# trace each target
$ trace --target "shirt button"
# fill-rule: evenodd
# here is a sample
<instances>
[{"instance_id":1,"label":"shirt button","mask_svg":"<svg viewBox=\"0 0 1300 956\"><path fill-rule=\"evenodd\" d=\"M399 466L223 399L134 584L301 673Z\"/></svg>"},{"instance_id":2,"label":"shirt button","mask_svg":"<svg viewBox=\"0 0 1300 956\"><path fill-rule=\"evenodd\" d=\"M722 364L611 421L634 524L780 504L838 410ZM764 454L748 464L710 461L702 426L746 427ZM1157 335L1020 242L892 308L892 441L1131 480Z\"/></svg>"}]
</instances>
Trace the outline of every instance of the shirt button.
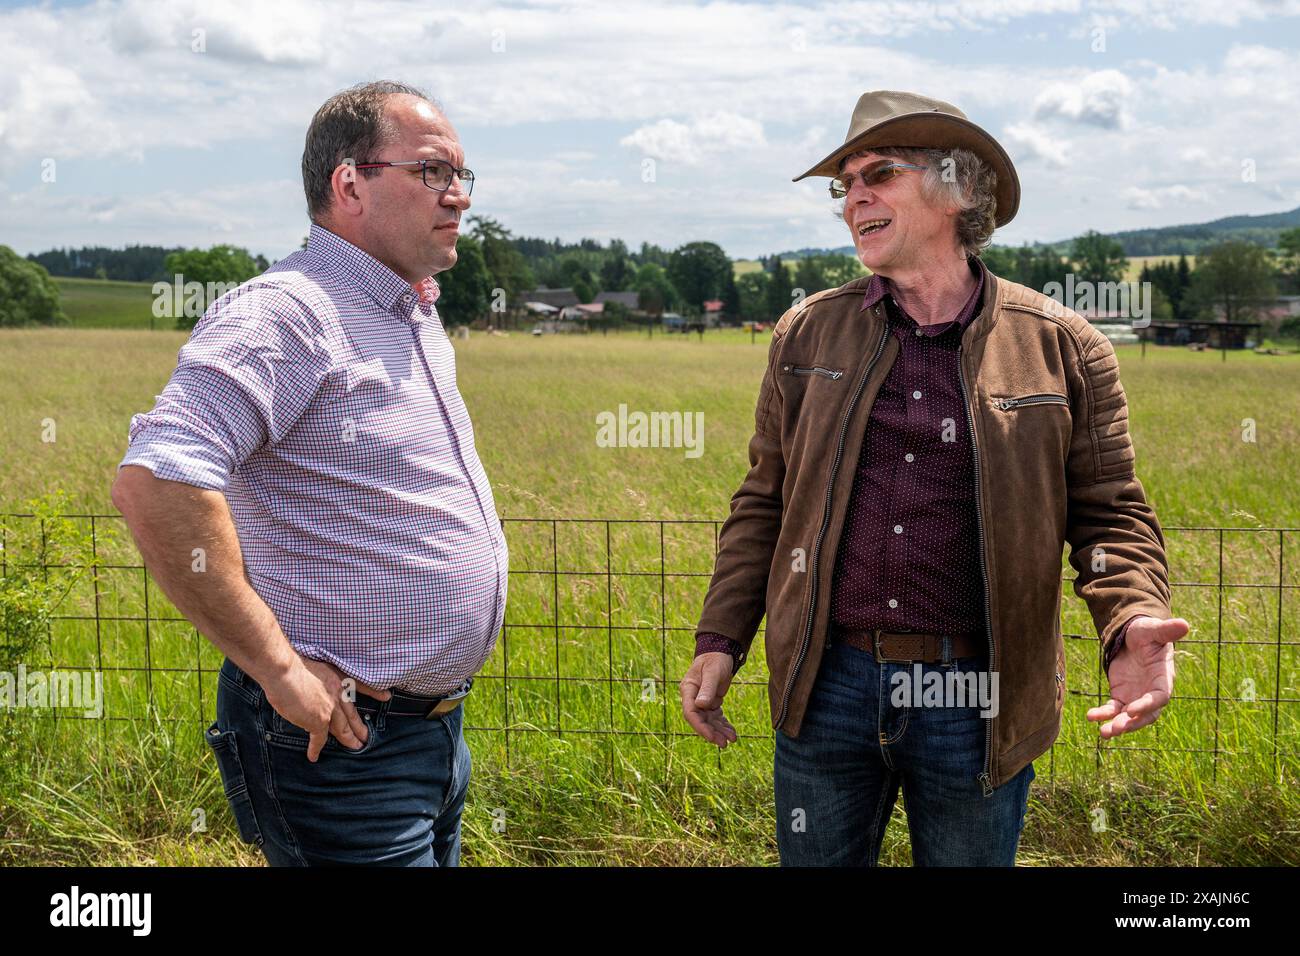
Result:
<instances>
[{"instance_id":1,"label":"shirt button","mask_svg":"<svg viewBox=\"0 0 1300 956\"><path fill-rule=\"evenodd\" d=\"M914 461L914 455L911 453L907 453L905 456L905 461L909 462L909 463Z\"/></svg>"},{"instance_id":2,"label":"shirt button","mask_svg":"<svg viewBox=\"0 0 1300 956\"><path fill-rule=\"evenodd\" d=\"M914 330L914 334L919 337L924 334L922 329L918 327Z\"/></svg>"},{"instance_id":3,"label":"shirt button","mask_svg":"<svg viewBox=\"0 0 1300 956\"><path fill-rule=\"evenodd\" d=\"M896 525L892 528L895 534L901 534L904 528L900 525Z\"/></svg>"},{"instance_id":4,"label":"shirt button","mask_svg":"<svg viewBox=\"0 0 1300 956\"><path fill-rule=\"evenodd\" d=\"M888 606L892 609L897 608L898 604L898 600L890 598L888 602Z\"/></svg>"},{"instance_id":5,"label":"shirt button","mask_svg":"<svg viewBox=\"0 0 1300 956\"><path fill-rule=\"evenodd\" d=\"M919 400L922 396L922 392L920 390L916 390L912 392L912 397Z\"/></svg>"}]
</instances>

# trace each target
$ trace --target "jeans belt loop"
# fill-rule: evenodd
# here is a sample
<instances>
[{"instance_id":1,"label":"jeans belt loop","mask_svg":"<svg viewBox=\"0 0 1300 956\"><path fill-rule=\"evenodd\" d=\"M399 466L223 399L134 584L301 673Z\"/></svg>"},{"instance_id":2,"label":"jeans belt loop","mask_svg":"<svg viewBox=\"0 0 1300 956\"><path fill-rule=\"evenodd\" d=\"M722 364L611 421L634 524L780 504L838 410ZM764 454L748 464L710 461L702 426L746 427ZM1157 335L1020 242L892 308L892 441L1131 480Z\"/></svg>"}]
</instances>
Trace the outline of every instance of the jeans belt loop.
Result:
<instances>
[{"instance_id":1,"label":"jeans belt loop","mask_svg":"<svg viewBox=\"0 0 1300 956\"><path fill-rule=\"evenodd\" d=\"M945 665L952 663L952 640L950 635L944 634L942 637L942 664Z\"/></svg>"}]
</instances>

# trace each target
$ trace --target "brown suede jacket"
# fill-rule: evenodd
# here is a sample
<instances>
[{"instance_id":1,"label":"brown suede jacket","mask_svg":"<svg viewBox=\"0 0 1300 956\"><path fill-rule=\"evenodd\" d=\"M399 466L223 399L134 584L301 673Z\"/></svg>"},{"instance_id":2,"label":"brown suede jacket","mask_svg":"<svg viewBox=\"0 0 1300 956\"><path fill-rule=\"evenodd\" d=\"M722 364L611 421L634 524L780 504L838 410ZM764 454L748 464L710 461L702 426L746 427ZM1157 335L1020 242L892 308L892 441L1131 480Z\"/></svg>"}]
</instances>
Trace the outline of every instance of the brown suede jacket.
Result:
<instances>
[{"instance_id":1,"label":"brown suede jacket","mask_svg":"<svg viewBox=\"0 0 1300 956\"><path fill-rule=\"evenodd\" d=\"M1138 614L1169 618L1168 572L1161 529L1135 472L1126 402L1112 345L1088 321L1043 294L992 275L980 262L986 278L983 308L961 336L961 376L973 444L990 666L998 675L998 713L986 721L985 761L980 778L986 796L1050 747L1060 731L1066 664L1060 622L1062 551L1068 541L1076 592L1088 605L1104 651L1128 620ZM865 277L808 298L782 316L773 333L749 448L750 470L731 500L731 513L721 529L718 555L697 631L724 634L748 650L763 617L772 726L796 738L827 639L829 588L864 430L874 399L899 350L887 332L883 305L864 309Z\"/></svg>"}]
</instances>

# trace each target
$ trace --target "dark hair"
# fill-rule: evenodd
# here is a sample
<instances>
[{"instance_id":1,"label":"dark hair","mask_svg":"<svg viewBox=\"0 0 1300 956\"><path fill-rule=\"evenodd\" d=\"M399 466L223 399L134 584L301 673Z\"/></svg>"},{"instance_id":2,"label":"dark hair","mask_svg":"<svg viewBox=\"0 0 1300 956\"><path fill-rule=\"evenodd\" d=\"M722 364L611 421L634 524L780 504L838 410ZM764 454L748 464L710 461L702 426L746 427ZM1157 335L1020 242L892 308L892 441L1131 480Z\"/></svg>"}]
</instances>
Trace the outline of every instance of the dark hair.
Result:
<instances>
[{"instance_id":1,"label":"dark hair","mask_svg":"<svg viewBox=\"0 0 1300 956\"><path fill-rule=\"evenodd\" d=\"M317 221L331 206L331 181L334 170L348 158L360 162L374 159L374 155L394 137L395 129L385 110L386 99L393 94L410 94L425 100L441 112L441 106L418 88L397 82L376 81L357 85L334 95L317 110L308 129L302 159L302 175L310 219ZM369 177L381 173L379 169L358 170L360 175Z\"/></svg>"}]
</instances>

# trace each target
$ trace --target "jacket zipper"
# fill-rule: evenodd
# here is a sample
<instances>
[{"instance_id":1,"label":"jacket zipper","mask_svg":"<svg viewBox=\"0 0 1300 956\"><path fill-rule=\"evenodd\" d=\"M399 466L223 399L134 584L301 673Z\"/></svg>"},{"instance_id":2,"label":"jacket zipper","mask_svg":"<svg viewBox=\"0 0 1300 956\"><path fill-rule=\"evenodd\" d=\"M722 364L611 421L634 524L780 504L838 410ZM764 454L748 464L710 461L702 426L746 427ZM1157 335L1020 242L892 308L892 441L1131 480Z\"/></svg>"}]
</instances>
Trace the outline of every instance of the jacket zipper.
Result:
<instances>
[{"instance_id":1,"label":"jacket zipper","mask_svg":"<svg viewBox=\"0 0 1300 956\"><path fill-rule=\"evenodd\" d=\"M976 510L981 577L984 594L984 614L989 652L989 673L996 671L996 663L990 613L990 593L985 548L985 534L982 513L982 502L978 445L962 361L965 346L958 346L958 364L959 378L971 439L976 489ZM992 716L986 719L985 748L985 758L982 772L978 776L984 797L989 797L993 792L991 781L991 742Z\"/></svg>"},{"instance_id":2,"label":"jacket zipper","mask_svg":"<svg viewBox=\"0 0 1300 956\"><path fill-rule=\"evenodd\" d=\"M1068 405L1067 397L1057 394L1043 393L1011 398L1000 399L994 402L995 406L1003 411L1026 405L1047 404L1055 404Z\"/></svg>"},{"instance_id":3,"label":"jacket zipper","mask_svg":"<svg viewBox=\"0 0 1300 956\"><path fill-rule=\"evenodd\" d=\"M834 370L819 366L809 367L800 367L789 365L784 365L783 369L794 374L810 375L815 374L821 375L834 380L838 380L843 376L844 372L839 370Z\"/></svg>"},{"instance_id":4,"label":"jacket zipper","mask_svg":"<svg viewBox=\"0 0 1300 956\"><path fill-rule=\"evenodd\" d=\"M842 423L836 453L830 472L826 493L823 518L812 551L811 591L809 610L805 632L798 656L787 680L777 722L778 727L784 723L787 714L789 698L810 644L817 597L818 567L821 544L830 519L834 484L841 460L849 422L872 371L884 350L890 332L886 321L874 354L847 408Z\"/></svg>"}]
</instances>

